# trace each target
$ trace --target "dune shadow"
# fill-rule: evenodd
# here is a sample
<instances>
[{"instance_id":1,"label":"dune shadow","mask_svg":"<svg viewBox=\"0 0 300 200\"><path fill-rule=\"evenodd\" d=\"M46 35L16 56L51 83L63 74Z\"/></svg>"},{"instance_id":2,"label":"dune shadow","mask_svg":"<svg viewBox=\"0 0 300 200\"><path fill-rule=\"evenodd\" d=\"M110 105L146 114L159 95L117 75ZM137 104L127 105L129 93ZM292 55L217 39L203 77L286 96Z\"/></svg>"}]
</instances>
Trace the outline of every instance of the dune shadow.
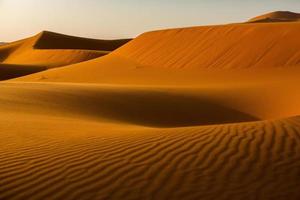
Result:
<instances>
[{"instance_id":1,"label":"dune shadow","mask_svg":"<svg viewBox=\"0 0 300 200\"><path fill-rule=\"evenodd\" d=\"M47 69L46 67L40 66L33 66L23 65L5 64L1 64L0 62L0 81L2 81L20 77L35 73L43 71Z\"/></svg>"},{"instance_id":2,"label":"dune shadow","mask_svg":"<svg viewBox=\"0 0 300 200\"><path fill-rule=\"evenodd\" d=\"M44 94L31 95L31 98L38 98L39 106L48 107L54 110L63 111L64 113L88 116L94 118L105 119L139 125L154 127L179 127L205 125L232 123L254 121L260 120L251 115L217 103L208 98L191 96L184 94L172 94L167 92L143 90L139 91L128 91L103 89L97 90L77 90L71 89L67 91L44 91Z\"/></svg>"},{"instance_id":3,"label":"dune shadow","mask_svg":"<svg viewBox=\"0 0 300 200\"><path fill-rule=\"evenodd\" d=\"M132 40L130 39L106 40L104 40L85 38L72 36L56 33L47 31L43 31L34 46L34 49L72 49L89 50L108 51L112 51L122 46Z\"/></svg>"}]
</instances>

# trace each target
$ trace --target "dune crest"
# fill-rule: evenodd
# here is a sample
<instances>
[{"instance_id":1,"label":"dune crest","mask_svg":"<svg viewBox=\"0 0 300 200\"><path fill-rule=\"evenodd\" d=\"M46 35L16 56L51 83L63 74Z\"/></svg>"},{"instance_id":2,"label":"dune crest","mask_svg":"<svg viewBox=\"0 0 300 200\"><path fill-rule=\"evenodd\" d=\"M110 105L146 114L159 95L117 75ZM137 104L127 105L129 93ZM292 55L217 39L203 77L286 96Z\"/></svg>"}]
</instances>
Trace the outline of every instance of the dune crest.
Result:
<instances>
[{"instance_id":1,"label":"dune crest","mask_svg":"<svg viewBox=\"0 0 300 200\"><path fill-rule=\"evenodd\" d=\"M273 12L269 13L259 16L253 18L248 21L248 22L252 23L265 22L287 22L300 21L300 14L288 11L275 11L277 12Z\"/></svg>"},{"instance_id":2,"label":"dune crest","mask_svg":"<svg viewBox=\"0 0 300 200\"><path fill-rule=\"evenodd\" d=\"M131 39L109 40L104 40L94 39L84 38L66 35L52 32L48 31L42 31L38 36L38 38L33 46L36 49L79 49L83 50L84 49L89 50L106 51L110 52L120 47L130 41Z\"/></svg>"},{"instance_id":3,"label":"dune crest","mask_svg":"<svg viewBox=\"0 0 300 200\"><path fill-rule=\"evenodd\" d=\"M251 23L247 24L236 24L164 30L145 33L106 56L77 64L36 74L18 80L23 81L85 82L104 83L129 83L134 84L140 79L145 79L144 84L152 83L157 81L158 85L163 80L167 80L169 75L174 77L173 81L184 74L192 73L185 78L186 81L193 80L193 82L202 81L196 77L201 77L204 71L209 72L222 71L249 70L249 71L260 70L274 71L274 69L283 69L288 70L291 68L299 69L300 57L300 40L297 38L300 33L300 23ZM152 80L148 81L150 76Z\"/></svg>"},{"instance_id":4,"label":"dune crest","mask_svg":"<svg viewBox=\"0 0 300 200\"><path fill-rule=\"evenodd\" d=\"M0 71L0 77L11 77L11 74L15 73L15 77L41 71L41 69L46 69L64 66L85 61L106 55L117 48L128 42L130 40L101 40L82 38L55 33L47 31L43 31L35 36L15 42L6 44L0 47L0 67L6 70ZM8 66L14 66L13 69ZM37 68L34 70L34 65Z\"/></svg>"}]
</instances>

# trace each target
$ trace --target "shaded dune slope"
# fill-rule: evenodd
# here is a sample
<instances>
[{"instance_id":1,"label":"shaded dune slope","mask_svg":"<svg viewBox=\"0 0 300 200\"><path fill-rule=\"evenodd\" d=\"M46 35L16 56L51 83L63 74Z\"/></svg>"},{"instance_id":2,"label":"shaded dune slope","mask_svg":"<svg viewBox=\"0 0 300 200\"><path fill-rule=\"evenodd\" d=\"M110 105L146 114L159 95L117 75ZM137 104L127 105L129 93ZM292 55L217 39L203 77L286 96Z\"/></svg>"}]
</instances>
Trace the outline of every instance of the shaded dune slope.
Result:
<instances>
[{"instance_id":1,"label":"shaded dune slope","mask_svg":"<svg viewBox=\"0 0 300 200\"><path fill-rule=\"evenodd\" d=\"M112 41L88 39L75 37L45 31L30 38L0 46L0 64L2 64L1 68L4 68L6 64L18 66L20 70L16 73L16 77L21 74L25 75L31 72L36 72L40 71L41 67L50 68L54 68L81 62L100 57L119 47L130 40L110 40ZM9 68L4 71L0 71L1 76L10 76L13 72ZM36 66L36 70L32 70L34 65ZM30 69L26 68L30 65Z\"/></svg>"},{"instance_id":2,"label":"shaded dune slope","mask_svg":"<svg viewBox=\"0 0 300 200\"><path fill-rule=\"evenodd\" d=\"M130 124L155 127L176 127L231 123L284 118L300 114L300 93L297 85L286 90L286 86L273 85L273 89L267 85L264 87L260 86L230 86L226 87L218 85L214 86L190 87L170 87L116 86L73 84L49 84L27 83L1 83L1 89L2 97L0 97L1 107L2 112L9 111L38 114L43 115L66 116L80 118L86 118L91 120L108 121L124 124Z\"/></svg>"},{"instance_id":3,"label":"shaded dune slope","mask_svg":"<svg viewBox=\"0 0 300 200\"><path fill-rule=\"evenodd\" d=\"M38 66L22 65L4 64L0 64L0 81L5 80L6 80L31 74L43 71L47 69L46 67L42 66Z\"/></svg>"},{"instance_id":4,"label":"shaded dune slope","mask_svg":"<svg viewBox=\"0 0 300 200\"><path fill-rule=\"evenodd\" d=\"M123 73L123 81L128 76L128 80L136 81L131 77L139 77L139 73L146 71L145 76L158 76L172 71L179 74L186 71L192 71L199 74L204 70L235 70L258 69L297 68L300 62L300 41L297 39L300 32L300 23L268 23L264 24L235 24L215 26L199 27L165 30L146 33L123 46L107 56L78 64L52 70L32 76L26 77L20 80L38 81L42 76L47 77L45 81L74 82L103 82L101 77L108 77L114 81L118 80L113 78ZM159 70L165 72L155 74ZM163 80L163 76L157 79Z\"/></svg>"},{"instance_id":5,"label":"shaded dune slope","mask_svg":"<svg viewBox=\"0 0 300 200\"><path fill-rule=\"evenodd\" d=\"M145 126L160 127L175 127L230 123L259 120L257 116L253 116L254 113L249 114L235 108L231 105L222 104L220 100L220 90L212 94L207 89L193 90L189 92L185 92L188 88L179 89L132 87L94 86L86 86L82 85L72 86L68 85L10 84L1 84L1 89L3 97L0 97L0 103L4 105L1 110L49 115L62 116L67 115L70 117L85 117L93 120L108 121ZM202 93L197 96L197 92Z\"/></svg>"},{"instance_id":6,"label":"shaded dune slope","mask_svg":"<svg viewBox=\"0 0 300 200\"><path fill-rule=\"evenodd\" d=\"M101 40L84 38L71 36L66 35L52 32L44 31L37 41L34 46L34 48L39 49L84 49L89 50L108 51L112 51L116 49L130 41L130 39L110 40Z\"/></svg>"}]
</instances>

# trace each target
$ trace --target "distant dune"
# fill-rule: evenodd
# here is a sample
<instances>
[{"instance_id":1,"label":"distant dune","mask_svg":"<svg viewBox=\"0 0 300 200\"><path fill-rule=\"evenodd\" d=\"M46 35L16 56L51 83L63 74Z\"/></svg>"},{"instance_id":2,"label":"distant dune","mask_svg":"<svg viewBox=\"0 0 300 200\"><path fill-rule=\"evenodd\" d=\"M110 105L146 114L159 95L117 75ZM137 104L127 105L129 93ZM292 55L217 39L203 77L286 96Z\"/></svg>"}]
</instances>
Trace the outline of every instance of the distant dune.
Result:
<instances>
[{"instance_id":1,"label":"distant dune","mask_svg":"<svg viewBox=\"0 0 300 200\"><path fill-rule=\"evenodd\" d=\"M112 51L116 49L130 41L130 39L110 40L103 40L93 39L83 38L65 35L57 33L46 31L44 31L34 45L34 48L39 49L80 49L104 51Z\"/></svg>"},{"instance_id":2,"label":"distant dune","mask_svg":"<svg viewBox=\"0 0 300 200\"><path fill-rule=\"evenodd\" d=\"M252 23L261 22L285 22L300 21L300 15L299 13L295 13L287 11L275 11L277 12L273 12L263 15L251 19L248 21Z\"/></svg>"},{"instance_id":3,"label":"distant dune","mask_svg":"<svg viewBox=\"0 0 300 200\"><path fill-rule=\"evenodd\" d=\"M3 73L7 72L10 74L20 70L16 73L16 77L21 74L25 75L28 72L37 72L44 68L54 68L81 62L95 58L97 58L107 54L129 41L130 40L102 40L88 39L64 35L45 31L33 37L15 42L0 46L0 67L3 68L8 65L19 66L19 68L14 68L14 72L8 72L11 68L7 68L5 72L4 71L0 72L0 76L8 76ZM30 65L30 69L26 68ZM36 66L36 70L34 70L34 66Z\"/></svg>"},{"instance_id":4,"label":"distant dune","mask_svg":"<svg viewBox=\"0 0 300 200\"><path fill-rule=\"evenodd\" d=\"M283 17L291 19L295 14L276 12L255 18L246 23L162 30L145 33L126 44L127 40L107 41L77 38L49 32L43 32L37 36L0 47L0 55L3 62L0 66L0 79L11 79L0 83L0 199L139 199L244 200L300 200L300 89L299 85L300 63L300 23L294 20L282 21ZM26 67L26 73L38 72L24 77Z\"/></svg>"}]
</instances>

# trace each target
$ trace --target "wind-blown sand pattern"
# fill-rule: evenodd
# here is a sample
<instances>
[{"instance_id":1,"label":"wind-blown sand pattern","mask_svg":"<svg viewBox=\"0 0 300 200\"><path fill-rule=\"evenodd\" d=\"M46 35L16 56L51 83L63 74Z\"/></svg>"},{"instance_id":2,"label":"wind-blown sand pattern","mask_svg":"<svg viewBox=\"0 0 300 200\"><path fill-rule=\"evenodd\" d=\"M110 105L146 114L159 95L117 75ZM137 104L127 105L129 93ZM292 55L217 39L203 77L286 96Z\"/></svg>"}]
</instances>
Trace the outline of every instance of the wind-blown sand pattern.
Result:
<instances>
[{"instance_id":1,"label":"wind-blown sand pattern","mask_svg":"<svg viewBox=\"0 0 300 200\"><path fill-rule=\"evenodd\" d=\"M5 63L10 59L19 60L18 55L10 54L7 49L15 44L5 45L0 54L5 60L0 71L10 69L9 73L2 73L2 79L18 78L0 82L0 199L138 199L175 199L266 200L300 200L300 104L299 73L300 51L298 37L300 27L298 22L256 23L175 29L145 33L108 55L73 64L41 72L25 76L17 70L18 64ZM68 55L77 59L79 51L101 52L93 50L84 50L87 46L92 49L99 44L105 48L106 42L72 37L47 32L41 41L60 41L55 44L35 42L41 52L24 60L28 71L39 65L41 71L44 66L31 61L40 59L51 66L69 58L62 55L60 51L77 52ZM59 60L40 56L49 51L59 51Z\"/></svg>"}]
</instances>

